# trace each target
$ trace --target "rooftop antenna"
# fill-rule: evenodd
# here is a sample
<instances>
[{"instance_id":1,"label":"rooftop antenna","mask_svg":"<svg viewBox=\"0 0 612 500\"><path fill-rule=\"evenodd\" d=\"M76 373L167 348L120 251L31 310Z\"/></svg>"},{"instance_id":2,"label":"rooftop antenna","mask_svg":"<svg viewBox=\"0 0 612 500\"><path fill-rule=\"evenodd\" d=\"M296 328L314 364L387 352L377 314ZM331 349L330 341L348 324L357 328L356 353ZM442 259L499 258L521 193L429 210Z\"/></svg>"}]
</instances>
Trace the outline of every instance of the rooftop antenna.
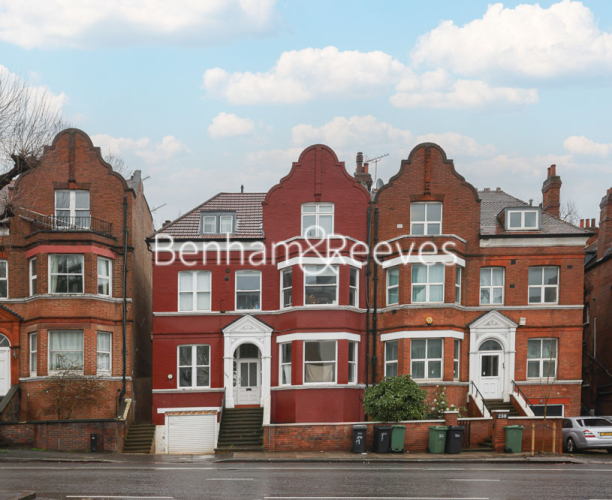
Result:
<instances>
[{"instance_id":1,"label":"rooftop antenna","mask_svg":"<svg viewBox=\"0 0 612 500\"><path fill-rule=\"evenodd\" d=\"M375 165L374 181L376 184L377 178L377 174L378 162L383 158L389 156L389 154L385 154L374 158L369 158L365 159L365 163L372 163L372 161Z\"/></svg>"},{"instance_id":2,"label":"rooftop antenna","mask_svg":"<svg viewBox=\"0 0 612 500\"><path fill-rule=\"evenodd\" d=\"M148 175L146 176L142 179L143 182L147 180L152 176Z\"/></svg>"},{"instance_id":3,"label":"rooftop antenna","mask_svg":"<svg viewBox=\"0 0 612 500\"><path fill-rule=\"evenodd\" d=\"M152 209L151 208L151 213L153 213L157 210L167 205L167 203L165 203L163 204Z\"/></svg>"}]
</instances>

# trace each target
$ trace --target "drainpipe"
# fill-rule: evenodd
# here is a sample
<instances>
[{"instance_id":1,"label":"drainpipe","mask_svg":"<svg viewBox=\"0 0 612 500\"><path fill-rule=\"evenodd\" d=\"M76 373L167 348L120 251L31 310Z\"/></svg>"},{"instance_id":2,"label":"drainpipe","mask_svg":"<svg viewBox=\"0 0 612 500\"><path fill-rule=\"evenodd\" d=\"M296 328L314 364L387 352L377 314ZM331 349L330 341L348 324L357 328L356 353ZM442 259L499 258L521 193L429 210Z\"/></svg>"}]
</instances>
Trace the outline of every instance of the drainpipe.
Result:
<instances>
[{"instance_id":1,"label":"drainpipe","mask_svg":"<svg viewBox=\"0 0 612 500\"><path fill-rule=\"evenodd\" d=\"M122 401L126 392L126 375L127 353L127 342L126 338L127 322L127 232L127 195L124 194L123 203L123 291L122 314L122 340L123 344L122 349L123 362L122 373L122 387L119 396L119 401Z\"/></svg>"},{"instance_id":2,"label":"drainpipe","mask_svg":"<svg viewBox=\"0 0 612 500\"><path fill-rule=\"evenodd\" d=\"M374 386L376 382L377 353L376 349L377 337L377 302L378 280L378 266L374 262L373 271L373 306L372 329L372 382ZM378 241L378 210L377 206L374 210L374 249L376 248Z\"/></svg>"},{"instance_id":3,"label":"drainpipe","mask_svg":"<svg viewBox=\"0 0 612 500\"><path fill-rule=\"evenodd\" d=\"M370 348L370 291L369 287L371 271L371 248L367 255L365 278L366 322L366 370L365 374L366 388L369 387L369 375L370 353L369 346ZM371 239L371 204L367 211L367 244L370 245Z\"/></svg>"}]
</instances>

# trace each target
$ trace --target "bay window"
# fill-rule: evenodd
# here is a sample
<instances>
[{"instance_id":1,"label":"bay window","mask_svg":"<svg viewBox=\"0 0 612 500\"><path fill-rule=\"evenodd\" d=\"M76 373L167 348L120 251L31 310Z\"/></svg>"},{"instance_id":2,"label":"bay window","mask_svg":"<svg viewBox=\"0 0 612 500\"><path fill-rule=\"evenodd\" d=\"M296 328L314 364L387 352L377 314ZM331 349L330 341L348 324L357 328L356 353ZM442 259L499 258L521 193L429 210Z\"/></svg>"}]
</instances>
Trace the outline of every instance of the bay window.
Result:
<instances>
[{"instance_id":1,"label":"bay window","mask_svg":"<svg viewBox=\"0 0 612 500\"><path fill-rule=\"evenodd\" d=\"M179 277L179 311L211 311L211 271L183 271L178 273Z\"/></svg>"},{"instance_id":2,"label":"bay window","mask_svg":"<svg viewBox=\"0 0 612 500\"><path fill-rule=\"evenodd\" d=\"M349 305L355 307L359 307L359 270L355 268L351 267L350 269L349 284Z\"/></svg>"},{"instance_id":3,"label":"bay window","mask_svg":"<svg viewBox=\"0 0 612 500\"><path fill-rule=\"evenodd\" d=\"M59 331L49 331L49 372L63 370L83 370L84 355L84 336L83 331L71 330L63 330Z\"/></svg>"},{"instance_id":4,"label":"bay window","mask_svg":"<svg viewBox=\"0 0 612 500\"><path fill-rule=\"evenodd\" d=\"M349 341L348 344L349 349L348 358L348 384L356 384L358 376L358 343L354 341Z\"/></svg>"},{"instance_id":5,"label":"bay window","mask_svg":"<svg viewBox=\"0 0 612 500\"><path fill-rule=\"evenodd\" d=\"M29 260L28 268L29 270L29 291L31 296L38 294L37 283L37 259L38 258L34 257Z\"/></svg>"},{"instance_id":6,"label":"bay window","mask_svg":"<svg viewBox=\"0 0 612 500\"><path fill-rule=\"evenodd\" d=\"M304 384L323 383L336 383L336 365L337 345L337 341L304 341Z\"/></svg>"},{"instance_id":7,"label":"bay window","mask_svg":"<svg viewBox=\"0 0 612 500\"><path fill-rule=\"evenodd\" d=\"M112 296L112 262L109 258L98 257L97 262L97 274L98 278L97 285L97 291L98 295Z\"/></svg>"},{"instance_id":8,"label":"bay window","mask_svg":"<svg viewBox=\"0 0 612 500\"><path fill-rule=\"evenodd\" d=\"M411 339L411 374L413 379L442 379L442 363L443 339Z\"/></svg>"},{"instance_id":9,"label":"bay window","mask_svg":"<svg viewBox=\"0 0 612 500\"><path fill-rule=\"evenodd\" d=\"M292 269L288 268L281 271L281 308L292 307Z\"/></svg>"},{"instance_id":10,"label":"bay window","mask_svg":"<svg viewBox=\"0 0 612 500\"><path fill-rule=\"evenodd\" d=\"M261 271L236 271L236 310L261 310Z\"/></svg>"},{"instance_id":11,"label":"bay window","mask_svg":"<svg viewBox=\"0 0 612 500\"><path fill-rule=\"evenodd\" d=\"M453 378L455 379L459 379L460 377L460 349L461 341L456 339L454 341L454 350L453 373Z\"/></svg>"},{"instance_id":12,"label":"bay window","mask_svg":"<svg viewBox=\"0 0 612 500\"><path fill-rule=\"evenodd\" d=\"M77 254L53 254L49 256L49 294L75 293L82 294L84 291L84 256Z\"/></svg>"},{"instance_id":13,"label":"bay window","mask_svg":"<svg viewBox=\"0 0 612 500\"><path fill-rule=\"evenodd\" d=\"M456 271L455 282L455 303L460 304L461 302L461 286L462 272L462 268L458 266L455 266Z\"/></svg>"},{"instance_id":14,"label":"bay window","mask_svg":"<svg viewBox=\"0 0 612 500\"><path fill-rule=\"evenodd\" d=\"M312 265L304 265L304 301L305 305L336 305L338 302L338 266Z\"/></svg>"},{"instance_id":15,"label":"bay window","mask_svg":"<svg viewBox=\"0 0 612 500\"><path fill-rule=\"evenodd\" d=\"M399 303L399 267L395 267L387 270L387 305L393 305Z\"/></svg>"},{"instance_id":16,"label":"bay window","mask_svg":"<svg viewBox=\"0 0 612 500\"><path fill-rule=\"evenodd\" d=\"M398 341L388 341L384 343L385 347L385 368L384 377L394 377L398 375Z\"/></svg>"},{"instance_id":17,"label":"bay window","mask_svg":"<svg viewBox=\"0 0 612 500\"><path fill-rule=\"evenodd\" d=\"M36 376L37 372L37 332L29 334L29 338L30 342L29 341L30 354L29 352L30 372L30 376Z\"/></svg>"},{"instance_id":18,"label":"bay window","mask_svg":"<svg viewBox=\"0 0 612 500\"><path fill-rule=\"evenodd\" d=\"M178 383L179 388L187 388L210 387L210 345L182 345L178 347L178 368L179 372Z\"/></svg>"},{"instance_id":19,"label":"bay window","mask_svg":"<svg viewBox=\"0 0 612 500\"><path fill-rule=\"evenodd\" d=\"M99 373L110 374L112 365L112 332L105 332L97 331L97 372Z\"/></svg>"},{"instance_id":20,"label":"bay window","mask_svg":"<svg viewBox=\"0 0 612 500\"><path fill-rule=\"evenodd\" d=\"M291 385L292 361L292 345L290 341L286 343L280 344L280 376L279 385Z\"/></svg>"},{"instance_id":21,"label":"bay window","mask_svg":"<svg viewBox=\"0 0 612 500\"><path fill-rule=\"evenodd\" d=\"M444 284L445 268L444 264L438 263L429 265L421 264L412 264L412 303L437 303L444 302Z\"/></svg>"},{"instance_id":22,"label":"bay window","mask_svg":"<svg viewBox=\"0 0 612 500\"><path fill-rule=\"evenodd\" d=\"M8 298L8 260L0 260L0 299L4 299Z\"/></svg>"}]
</instances>

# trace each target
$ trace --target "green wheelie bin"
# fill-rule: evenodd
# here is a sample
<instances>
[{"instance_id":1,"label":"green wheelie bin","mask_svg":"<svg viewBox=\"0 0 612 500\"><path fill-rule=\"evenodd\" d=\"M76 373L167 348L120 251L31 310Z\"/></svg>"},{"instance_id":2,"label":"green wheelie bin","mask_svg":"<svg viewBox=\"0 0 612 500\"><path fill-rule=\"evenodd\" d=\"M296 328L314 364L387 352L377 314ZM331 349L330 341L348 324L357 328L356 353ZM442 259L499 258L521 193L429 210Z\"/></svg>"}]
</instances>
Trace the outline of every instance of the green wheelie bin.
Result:
<instances>
[{"instance_id":1,"label":"green wheelie bin","mask_svg":"<svg viewBox=\"0 0 612 500\"><path fill-rule=\"evenodd\" d=\"M404 444L405 438L406 426L400 425L392 425L391 444L391 451L395 452L404 453Z\"/></svg>"},{"instance_id":2,"label":"green wheelie bin","mask_svg":"<svg viewBox=\"0 0 612 500\"><path fill-rule=\"evenodd\" d=\"M446 434L448 430L448 426L429 426L429 445L428 449L429 453L438 453L436 454L444 453L445 449L446 438Z\"/></svg>"},{"instance_id":3,"label":"green wheelie bin","mask_svg":"<svg viewBox=\"0 0 612 500\"><path fill-rule=\"evenodd\" d=\"M522 436L524 427L520 425L513 425L509 426L504 427L506 435L506 442L505 451L512 453L520 453L522 450Z\"/></svg>"}]
</instances>

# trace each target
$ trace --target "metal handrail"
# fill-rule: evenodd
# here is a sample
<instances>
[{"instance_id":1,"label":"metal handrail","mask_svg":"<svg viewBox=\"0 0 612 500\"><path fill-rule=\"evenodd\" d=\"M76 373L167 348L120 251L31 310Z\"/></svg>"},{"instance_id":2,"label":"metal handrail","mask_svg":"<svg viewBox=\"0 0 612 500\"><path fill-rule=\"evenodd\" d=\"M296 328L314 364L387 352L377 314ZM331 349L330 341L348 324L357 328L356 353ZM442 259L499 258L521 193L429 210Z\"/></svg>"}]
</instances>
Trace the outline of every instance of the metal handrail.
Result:
<instances>
[{"instance_id":1,"label":"metal handrail","mask_svg":"<svg viewBox=\"0 0 612 500\"><path fill-rule=\"evenodd\" d=\"M19 208L19 215L24 219L36 225L52 231L90 231L107 235L112 236L112 223L90 216L60 216L60 217L41 214L24 208Z\"/></svg>"},{"instance_id":2,"label":"metal handrail","mask_svg":"<svg viewBox=\"0 0 612 500\"><path fill-rule=\"evenodd\" d=\"M530 402L530 401L520 388L517 383L513 380L511 381L513 386L519 394L524 399L526 403L532 410L533 412L533 406Z\"/></svg>"},{"instance_id":3,"label":"metal handrail","mask_svg":"<svg viewBox=\"0 0 612 500\"><path fill-rule=\"evenodd\" d=\"M475 381L470 381L471 386L475 389L476 394L480 397L483 402L483 405L486 409L488 411L489 415L493 415L492 414L490 407L488 406L484 397L474 382Z\"/></svg>"}]
</instances>

